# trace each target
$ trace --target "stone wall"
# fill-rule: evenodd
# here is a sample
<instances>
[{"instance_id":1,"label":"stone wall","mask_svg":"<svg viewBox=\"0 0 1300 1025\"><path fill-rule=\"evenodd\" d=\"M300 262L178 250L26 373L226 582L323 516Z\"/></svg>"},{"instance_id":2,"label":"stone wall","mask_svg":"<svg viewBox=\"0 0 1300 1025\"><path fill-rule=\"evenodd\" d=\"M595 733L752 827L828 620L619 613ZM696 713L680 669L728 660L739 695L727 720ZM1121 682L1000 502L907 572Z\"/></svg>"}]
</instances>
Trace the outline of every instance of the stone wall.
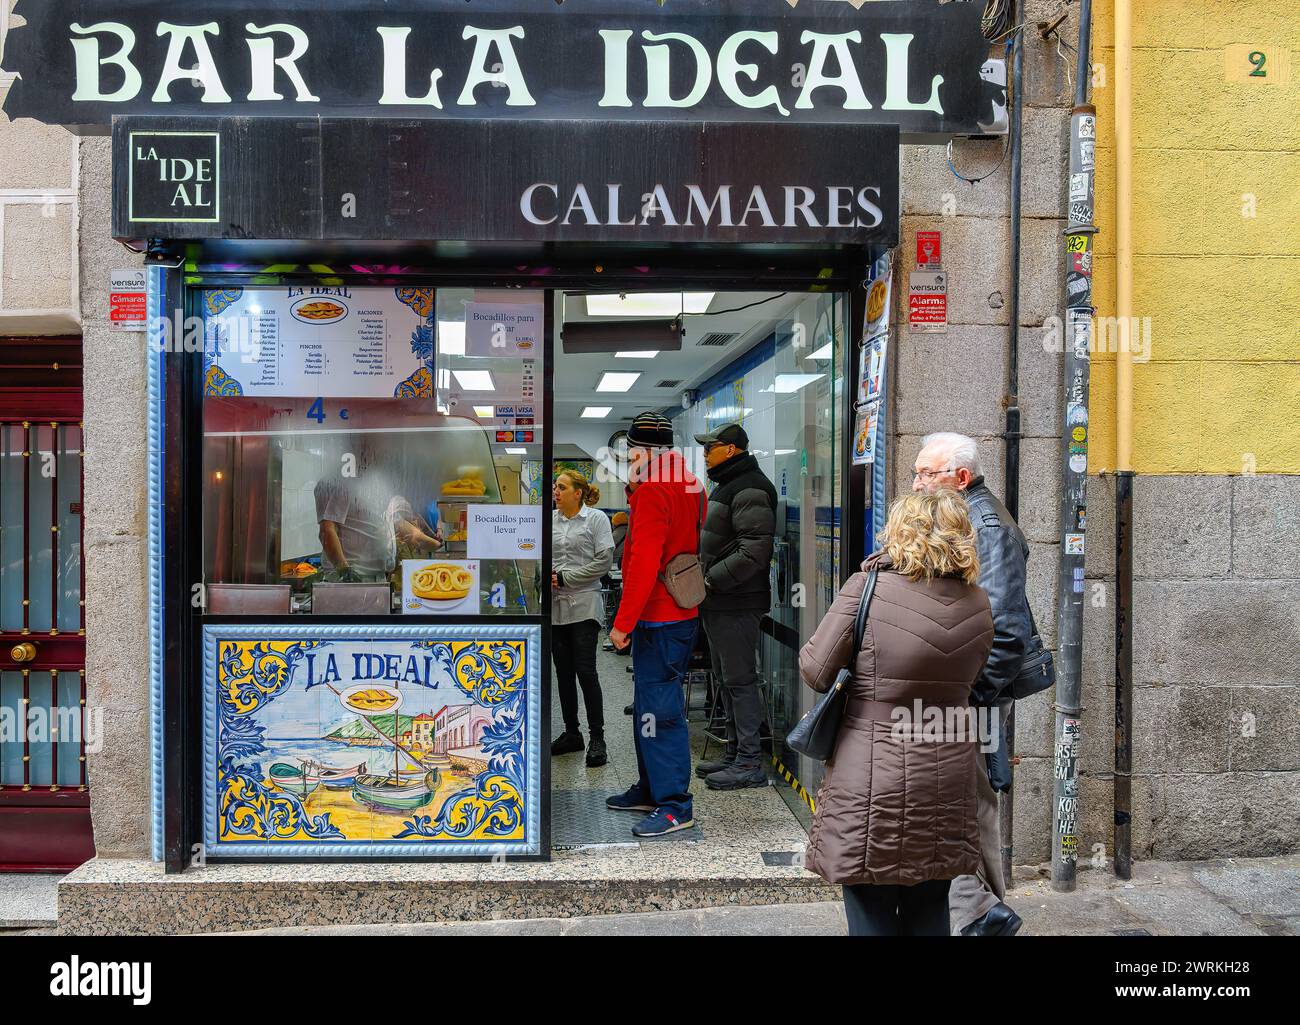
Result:
<instances>
[{"instance_id":1,"label":"stone wall","mask_svg":"<svg viewBox=\"0 0 1300 1025\"><path fill-rule=\"evenodd\" d=\"M951 162L965 178L989 177L972 186L954 176L942 146L904 147L901 166L903 202L902 241L895 285L897 330L891 370L890 494L909 490L911 469L924 434L954 429L979 441L986 478L994 493L1004 495L1005 409L1009 347L1010 161L1000 140L954 142ZM1028 32L1025 53L1026 95L1022 117L1021 258L1019 337L1019 398L1022 412L1020 524L1030 542L1029 587L1031 602L1047 644L1055 645L1055 590L1057 575L1061 356L1043 347L1043 325L1050 317L1063 315L1064 178L1072 91L1055 48ZM1049 857L1052 731L1051 694L1043 694L1018 706L1016 753L1020 755L1015 794L1015 860L1032 863ZM948 331L941 334L909 334L907 328L907 276L914 267L917 231L941 230L944 266L948 274ZM1030 1L1026 16L1031 22L1058 5ZM1060 28L1070 39L1076 30L1073 16Z\"/></svg>"},{"instance_id":2,"label":"stone wall","mask_svg":"<svg viewBox=\"0 0 1300 1025\"><path fill-rule=\"evenodd\" d=\"M150 744L147 543L147 372L145 332L117 332L107 323L109 270L140 266L143 261L111 237L111 151L107 136L80 140L80 262L84 377L85 469L86 653L88 706L104 713L103 749L88 758L92 819L97 854L102 857L148 857L150 842Z\"/></svg>"},{"instance_id":3,"label":"stone wall","mask_svg":"<svg viewBox=\"0 0 1300 1025\"><path fill-rule=\"evenodd\" d=\"M1292 373L1297 354L1291 322L1260 291L1230 291L1261 325L1262 337L1289 329L1289 345L1270 374L1259 376L1255 365L1222 363L1236 410L1224 431L1203 430L1212 414L1192 415L1203 391L1200 365L1206 340L1165 351L1173 374L1161 372L1160 338L1155 331L1152 363L1139 366L1134 503L1133 857L1155 859L1268 856L1300 849L1300 476L1154 476L1199 466L1205 452L1230 454L1202 471L1253 466L1237 450L1255 445L1259 467L1295 459L1294 445L1282 456L1272 426L1280 417L1288 420L1281 437L1295 431ZM1008 322L1006 309L1009 169L1005 163L981 185L966 186L949 169L940 148L906 147L903 157L904 224L895 321L902 326L895 338L890 460L892 494L910 487L910 468L924 434L951 428L979 439L989 485L1002 495ZM1033 32L1026 33L1019 395L1025 436L1021 443L1021 525L1030 542L1030 600L1047 643L1054 647L1060 474L1061 356L1045 350L1043 323L1062 309L1063 170L1067 165L1068 113L1072 102L1066 64ZM1092 381L1092 465L1103 471L1089 479L1080 858L1113 854L1114 679L1114 477L1104 468L1113 464L1113 355L1097 353ZM1015 861L1036 862L1050 858L1053 722L1051 691L1018 704ZM918 230L942 230L951 326L945 335L908 335L905 298ZM1113 253L1113 158L1098 152L1099 253ZM956 142L952 163L969 178L985 174L1001 156L1001 142ZM1099 311L1114 303L1114 257L1099 257L1095 282ZM1114 64L1108 49L1110 7L1094 8L1094 61ZM1235 253L1228 241L1236 237L1220 216L1197 252ZM1140 266L1139 288L1187 288L1183 277ZM1260 172L1259 196L1274 196L1285 178L1266 168L1295 159L1294 145ZM1114 96L1103 87L1094 90L1101 136L1109 136ZM1052 1L1026 3L1028 22L1040 21L1061 7ZM1221 255L1219 265L1231 275L1249 274L1256 263ZM1144 216L1187 218L1167 203ZM1203 18L1196 22L1212 43L1223 33ZM1134 11L1150 44L1151 12ZM1078 32L1073 12L1060 28L1069 40ZM1250 420L1258 443L1238 436ZM1149 230L1140 235L1153 245L1166 236ZM1244 0L1243 10L1270 9ZM1222 79L1203 79L1212 92Z\"/></svg>"},{"instance_id":4,"label":"stone wall","mask_svg":"<svg viewBox=\"0 0 1300 1025\"><path fill-rule=\"evenodd\" d=\"M0 336L75 335L79 330L79 312L77 261L78 229L77 192L77 141L62 128L46 126L29 119L11 121L0 112ZM0 44L3 40L13 0L0 0ZM13 77L0 69L0 103L7 93Z\"/></svg>"}]
</instances>

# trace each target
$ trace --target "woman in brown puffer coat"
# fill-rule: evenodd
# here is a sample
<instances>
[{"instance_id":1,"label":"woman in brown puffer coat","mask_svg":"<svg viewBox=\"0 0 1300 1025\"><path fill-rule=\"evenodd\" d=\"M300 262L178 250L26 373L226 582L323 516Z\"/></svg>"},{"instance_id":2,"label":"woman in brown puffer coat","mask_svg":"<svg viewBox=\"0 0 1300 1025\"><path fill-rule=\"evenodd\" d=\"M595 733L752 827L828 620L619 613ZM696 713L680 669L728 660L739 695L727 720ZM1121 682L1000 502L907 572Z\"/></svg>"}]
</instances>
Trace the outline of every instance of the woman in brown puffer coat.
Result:
<instances>
[{"instance_id":1,"label":"woman in brown puffer coat","mask_svg":"<svg viewBox=\"0 0 1300 1025\"><path fill-rule=\"evenodd\" d=\"M964 500L954 491L914 495L896 500L880 538L882 546L844 586L799 657L803 682L820 693L828 690L850 658L855 617L870 569L879 571L840 731L817 798L806 865L829 882L843 884L850 935L948 935L948 887L954 877L975 872L981 863L974 780L980 739L967 698L992 646L994 630L988 599L979 585L975 538Z\"/></svg>"}]
</instances>

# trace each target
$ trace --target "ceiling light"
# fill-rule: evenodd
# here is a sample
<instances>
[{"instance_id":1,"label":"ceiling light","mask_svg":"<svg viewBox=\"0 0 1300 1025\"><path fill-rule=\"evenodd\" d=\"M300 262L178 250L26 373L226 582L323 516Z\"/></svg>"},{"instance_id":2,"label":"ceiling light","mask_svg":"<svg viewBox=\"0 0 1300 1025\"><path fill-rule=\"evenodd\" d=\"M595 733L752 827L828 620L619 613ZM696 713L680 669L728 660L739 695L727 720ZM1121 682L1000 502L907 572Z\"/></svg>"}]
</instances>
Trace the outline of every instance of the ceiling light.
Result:
<instances>
[{"instance_id":1,"label":"ceiling light","mask_svg":"<svg viewBox=\"0 0 1300 1025\"><path fill-rule=\"evenodd\" d=\"M612 411L612 407L585 407L580 415L581 419L605 419Z\"/></svg>"},{"instance_id":2,"label":"ceiling light","mask_svg":"<svg viewBox=\"0 0 1300 1025\"><path fill-rule=\"evenodd\" d=\"M494 406L485 406L475 405L474 410L475 416L485 419L490 419L494 417Z\"/></svg>"},{"instance_id":3,"label":"ceiling light","mask_svg":"<svg viewBox=\"0 0 1300 1025\"><path fill-rule=\"evenodd\" d=\"M485 370L464 370L454 369L452 372L463 390L468 391L495 391L495 386L490 372Z\"/></svg>"},{"instance_id":4,"label":"ceiling light","mask_svg":"<svg viewBox=\"0 0 1300 1025\"><path fill-rule=\"evenodd\" d=\"M774 454L777 456L788 455L792 455L797 451L794 449L783 449L777 448Z\"/></svg>"},{"instance_id":5,"label":"ceiling light","mask_svg":"<svg viewBox=\"0 0 1300 1025\"><path fill-rule=\"evenodd\" d=\"M529 451L525 448L508 447L504 449L505 454L516 455L527 455Z\"/></svg>"},{"instance_id":6,"label":"ceiling light","mask_svg":"<svg viewBox=\"0 0 1300 1025\"><path fill-rule=\"evenodd\" d=\"M592 295L586 296L587 314L592 317L647 317L674 316L683 312L696 314L705 313L717 293L709 292L674 293L639 293Z\"/></svg>"},{"instance_id":7,"label":"ceiling light","mask_svg":"<svg viewBox=\"0 0 1300 1025\"><path fill-rule=\"evenodd\" d=\"M828 342L810 354L807 358L814 360L832 360L832 356L833 342Z\"/></svg>"},{"instance_id":8,"label":"ceiling light","mask_svg":"<svg viewBox=\"0 0 1300 1025\"><path fill-rule=\"evenodd\" d=\"M787 373L776 375L773 390L777 393L786 394L796 392L810 384L825 377L825 374L809 374Z\"/></svg>"},{"instance_id":9,"label":"ceiling light","mask_svg":"<svg viewBox=\"0 0 1300 1025\"><path fill-rule=\"evenodd\" d=\"M464 356L466 351L465 332L465 326L463 322L455 321L438 321L438 352L443 355L455 355Z\"/></svg>"},{"instance_id":10,"label":"ceiling light","mask_svg":"<svg viewBox=\"0 0 1300 1025\"><path fill-rule=\"evenodd\" d=\"M652 359L658 354L657 351L649 350L643 351L620 351L615 353L616 358L639 359Z\"/></svg>"},{"instance_id":11,"label":"ceiling light","mask_svg":"<svg viewBox=\"0 0 1300 1025\"><path fill-rule=\"evenodd\" d=\"M596 387L596 392L628 392L642 374L638 372L629 373L605 372Z\"/></svg>"}]
</instances>

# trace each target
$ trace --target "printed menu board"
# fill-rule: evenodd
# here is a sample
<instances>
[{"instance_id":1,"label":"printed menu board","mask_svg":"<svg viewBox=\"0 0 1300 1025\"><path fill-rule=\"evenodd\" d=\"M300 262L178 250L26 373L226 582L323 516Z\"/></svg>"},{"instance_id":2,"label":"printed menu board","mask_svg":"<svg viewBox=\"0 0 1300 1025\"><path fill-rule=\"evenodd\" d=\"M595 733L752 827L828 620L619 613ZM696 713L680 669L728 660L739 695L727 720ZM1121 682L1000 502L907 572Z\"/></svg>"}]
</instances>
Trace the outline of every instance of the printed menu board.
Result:
<instances>
[{"instance_id":1,"label":"printed menu board","mask_svg":"<svg viewBox=\"0 0 1300 1025\"><path fill-rule=\"evenodd\" d=\"M433 288L353 288L346 286L283 286L279 287L214 289L203 292L206 395L313 397L432 397L435 323Z\"/></svg>"}]
</instances>

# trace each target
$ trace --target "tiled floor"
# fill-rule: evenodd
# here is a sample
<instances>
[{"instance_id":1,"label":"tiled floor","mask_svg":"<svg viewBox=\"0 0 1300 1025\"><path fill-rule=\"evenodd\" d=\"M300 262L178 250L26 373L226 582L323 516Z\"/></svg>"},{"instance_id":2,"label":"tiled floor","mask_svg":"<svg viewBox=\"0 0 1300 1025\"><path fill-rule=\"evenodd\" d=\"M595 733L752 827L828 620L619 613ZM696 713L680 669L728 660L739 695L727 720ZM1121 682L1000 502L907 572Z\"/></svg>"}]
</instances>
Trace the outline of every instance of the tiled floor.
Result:
<instances>
[{"instance_id":1,"label":"tiled floor","mask_svg":"<svg viewBox=\"0 0 1300 1025\"><path fill-rule=\"evenodd\" d=\"M631 660L600 649L596 658L604 702L608 765L588 770L582 752L552 758L552 838L554 847L568 849L602 845L638 843L630 831L640 816L604 810L604 797L623 791L637 779L632 718L623 712L632 699L632 675L625 671ZM805 845L806 833L774 785L726 793L709 790L701 779L691 777L696 829L678 834L689 843L699 844L702 851L738 842L747 843L764 836L769 844L756 849L792 851ZM693 766L704 754L703 711L691 712L691 731ZM558 736L564 730L557 696L552 697L552 736ZM580 721L584 739L589 739L586 712L580 699ZM704 704L703 687L697 687L692 696L693 704ZM707 755L710 760L721 756L718 743L711 743Z\"/></svg>"}]
</instances>

